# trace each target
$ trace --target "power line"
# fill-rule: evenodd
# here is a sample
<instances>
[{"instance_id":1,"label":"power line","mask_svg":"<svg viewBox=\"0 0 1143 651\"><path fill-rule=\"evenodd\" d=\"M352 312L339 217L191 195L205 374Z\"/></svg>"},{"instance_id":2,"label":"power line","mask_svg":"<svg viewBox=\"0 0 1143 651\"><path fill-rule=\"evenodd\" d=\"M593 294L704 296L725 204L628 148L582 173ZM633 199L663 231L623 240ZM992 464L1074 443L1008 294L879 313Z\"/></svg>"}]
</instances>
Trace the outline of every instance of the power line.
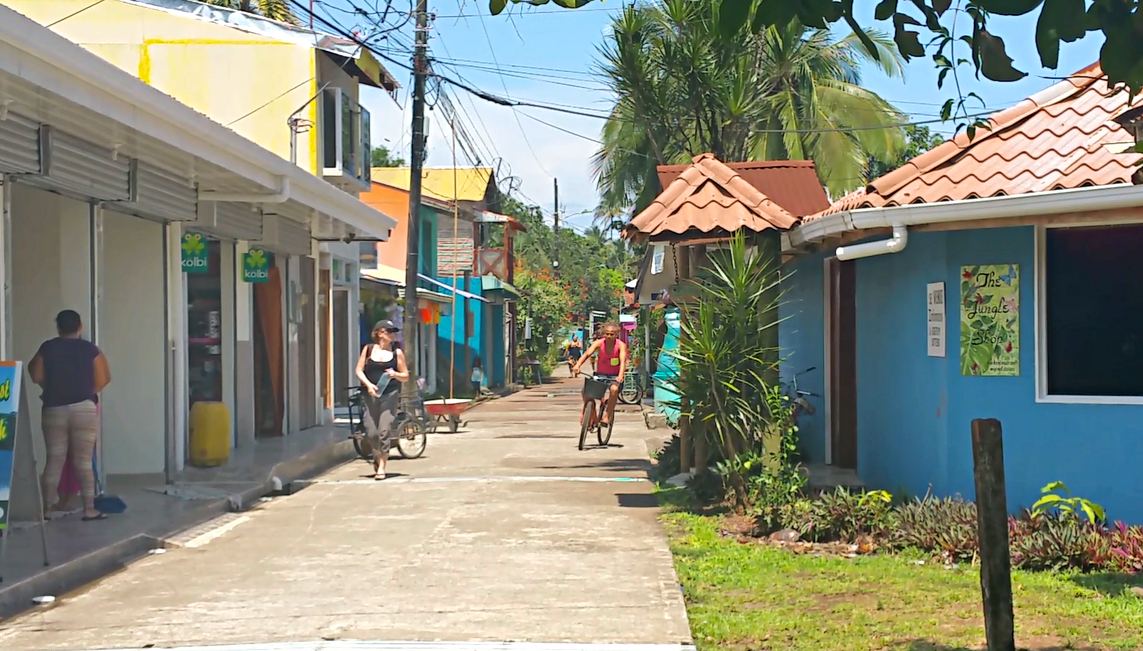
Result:
<instances>
[{"instance_id":1,"label":"power line","mask_svg":"<svg viewBox=\"0 0 1143 651\"><path fill-rule=\"evenodd\" d=\"M96 1L75 11L74 12L56 20L46 26L48 29L75 16L103 3L106 0L96 0Z\"/></svg>"}]
</instances>

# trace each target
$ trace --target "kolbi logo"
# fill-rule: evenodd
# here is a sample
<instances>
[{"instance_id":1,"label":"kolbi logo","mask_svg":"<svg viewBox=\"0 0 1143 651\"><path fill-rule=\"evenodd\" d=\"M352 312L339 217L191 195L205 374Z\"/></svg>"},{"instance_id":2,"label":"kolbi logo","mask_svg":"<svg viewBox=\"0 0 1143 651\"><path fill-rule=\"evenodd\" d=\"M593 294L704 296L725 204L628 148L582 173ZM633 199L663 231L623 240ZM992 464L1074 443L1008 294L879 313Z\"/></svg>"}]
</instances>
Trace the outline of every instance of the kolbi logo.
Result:
<instances>
[{"instance_id":1,"label":"kolbi logo","mask_svg":"<svg viewBox=\"0 0 1143 651\"><path fill-rule=\"evenodd\" d=\"M200 234L196 233L184 233L182 240L181 248L182 250L182 267L184 271L201 273L206 271L209 264L207 255L205 238Z\"/></svg>"},{"instance_id":2,"label":"kolbi logo","mask_svg":"<svg viewBox=\"0 0 1143 651\"><path fill-rule=\"evenodd\" d=\"M251 249L244 257L244 279L248 282L263 282L267 280L269 276L268 271L269 259L266 253L260 249Z\"/></svg>"}]
</instances>

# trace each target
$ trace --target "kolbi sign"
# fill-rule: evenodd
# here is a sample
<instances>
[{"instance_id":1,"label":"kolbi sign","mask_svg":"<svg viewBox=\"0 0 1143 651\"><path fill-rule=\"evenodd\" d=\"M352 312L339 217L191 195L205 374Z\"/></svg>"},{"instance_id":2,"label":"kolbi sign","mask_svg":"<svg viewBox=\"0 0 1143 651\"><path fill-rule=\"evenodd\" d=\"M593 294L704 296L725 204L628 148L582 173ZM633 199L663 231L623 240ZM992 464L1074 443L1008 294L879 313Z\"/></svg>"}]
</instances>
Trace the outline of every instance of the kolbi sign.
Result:
<instances>
[{"instance_id":1,"label":"kolbi sign","mask_svg":"<svg viewBox=\"0 0 1143 651\"><path fill-rule=\"evenodd\" d=\"M182 235L181 249L182 253L182 270L187 273L196 273L200 274L209 272L209 254L206 237L199 233L187 232Z\"/></svg>"},{"instance_id":2,"label":"kolbi sign","mask_svg":"<svg viewBox=\"0 0 1143 651\"><path fill-rule=\"evenodd\" d=\"M250 283L264 283L268 281L269 277L269 270L271 262L271 254L261 249L250 249L243 257L243 263L242 267L243 281Z\"/></svg>"}]
</instances>

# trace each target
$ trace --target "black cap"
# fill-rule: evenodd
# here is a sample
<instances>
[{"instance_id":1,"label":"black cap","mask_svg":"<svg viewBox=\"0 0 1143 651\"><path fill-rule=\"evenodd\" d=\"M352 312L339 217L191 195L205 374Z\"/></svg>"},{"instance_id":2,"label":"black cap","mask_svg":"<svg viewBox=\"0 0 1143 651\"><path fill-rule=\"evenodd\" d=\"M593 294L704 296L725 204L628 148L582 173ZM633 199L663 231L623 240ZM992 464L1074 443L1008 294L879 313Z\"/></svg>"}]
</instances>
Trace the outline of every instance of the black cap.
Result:
<instances>
[{"instance_id":1,"label":"black cap","mask_svg":"<svg viewBox=\"0 0 1143 651\"><path fill-rule=\"evenodd\" d=\"M386 319L376 322L372 330L374 332L380 330L384 330L390 332L395 332L400 331L400 327L396 325L393 321Z\"/></svg>"}]
</instances>

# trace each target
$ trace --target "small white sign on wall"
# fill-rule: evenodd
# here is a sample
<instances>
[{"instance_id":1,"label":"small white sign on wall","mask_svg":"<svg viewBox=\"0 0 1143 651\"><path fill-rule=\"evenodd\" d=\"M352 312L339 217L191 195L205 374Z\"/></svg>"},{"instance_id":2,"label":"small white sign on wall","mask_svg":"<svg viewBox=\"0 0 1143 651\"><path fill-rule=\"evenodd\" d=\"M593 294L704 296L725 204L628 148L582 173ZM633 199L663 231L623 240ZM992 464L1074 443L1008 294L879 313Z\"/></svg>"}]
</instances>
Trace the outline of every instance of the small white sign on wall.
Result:
<instances>
[{"instance_id":1,"label":"small white sign on wall","mask_svg":"<svg viewBox=\"0 0 1143 651\"><path fill-rule=\"evenodd\" d=\"M927 284L927 324L928 356L942 358L946 356L945 348L946 340L946 315L945 284L941 282Z\"/></svg>"}]
</instances>

